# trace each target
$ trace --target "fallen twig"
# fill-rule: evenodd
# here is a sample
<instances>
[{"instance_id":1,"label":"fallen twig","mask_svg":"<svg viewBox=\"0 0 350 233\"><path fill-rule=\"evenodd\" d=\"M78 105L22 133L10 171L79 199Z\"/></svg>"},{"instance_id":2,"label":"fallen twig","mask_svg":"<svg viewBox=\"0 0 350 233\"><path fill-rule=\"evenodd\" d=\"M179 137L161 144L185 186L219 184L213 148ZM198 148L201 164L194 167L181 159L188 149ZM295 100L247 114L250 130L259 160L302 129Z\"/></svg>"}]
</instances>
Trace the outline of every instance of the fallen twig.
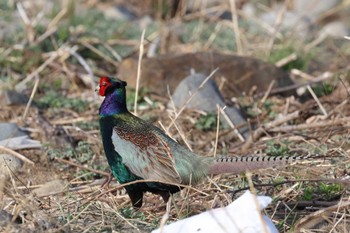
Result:
<instances>
[{"instance_id":1,"label":"fallen twig","mask_svg":"<svg viewBox=\"0 0 350 233\"><path fill-rule=\"evenodd\" d=\"M299 115L299 111L296 111L287 115L282 118L275 119L274 121L267 123L261 126L254 131L247 140L245 144L242 147L242 151L246 151L252 144L255 141L267 130L270 131L275 127L291 120L296 119Z\"/></svg>"},{"instance_id":2,"label":"fallen twig","mask_svg":"<svg viewBox=\"0 0 350 233\"><path fill-rule=\"evenodd\" d=\"M13 150L6 147L0 145L0 150L1 150L14 156L19 159L32 165L36 164L35 163L26 157L19 153Z\"/></svg>"},{"instance_id":3,"label":"fallen twig","mask_svg":"<svg viewBox=\"0 0 350 233\"><path fill-rule=\"evenodd\" d=\"M330 121L326 121L313 123L308 123L296 125L289 125L271 128L266 128L267 131L272 132L282 132L299 131L307 129L319 128L332 126L337 125L347 124L349 122L350 118L350 117L344 117L346 118L335 119Z\"/></svg>"},{"instance_id":4,"label":"fallen twig","mask_svg":"<svg viewBox=\"0 0 350 233\"><path fill-rule=\"evenodd\" d=\"M55 160L59 161L60 162L68 164L72 166L78 167L92 172L106 176L108 176L111 174L106 172L105 172L91 168L83 166L83 165L78 164L71 161L70 161L56 157L55 156Z\"/></svg>"}]
</instances>

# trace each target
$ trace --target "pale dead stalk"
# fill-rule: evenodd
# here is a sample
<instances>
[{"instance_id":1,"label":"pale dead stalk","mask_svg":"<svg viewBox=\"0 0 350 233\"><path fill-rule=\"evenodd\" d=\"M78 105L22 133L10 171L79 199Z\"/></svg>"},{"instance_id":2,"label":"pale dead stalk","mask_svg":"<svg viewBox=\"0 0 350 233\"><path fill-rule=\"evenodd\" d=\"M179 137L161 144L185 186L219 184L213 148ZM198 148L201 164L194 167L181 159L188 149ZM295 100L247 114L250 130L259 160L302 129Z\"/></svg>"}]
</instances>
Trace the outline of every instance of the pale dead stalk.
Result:
<instances>
[{"instance_id":1,"label":"pale dead stalk","mask_svg":"<svg viewBox=\"0 0 350 233\"><path fill-rule=\"evenodd\" d=\"M326 118L328 115L326 110L323 106L313 90L309 84L307 84L306 87L307 89L310 93L312 97L316 102L321 111ZM308 74L297 69L293 69L291 72L293 73L291 74L297 75L309 81L314 81L316 78L311 75Z\"/></svg>"},{"instance_id":2,"label":"pale dead stalk","mask_svg":"<svg viewBox=\"0 0 350 233\"><path fill-rule=\"evenodd\" d=\"M136 86L135 91L134 108L134 113L137 117L137 103L139 88L141 73L141 66L144 50L144 43L145 29L142 31L140 44L139 51L139 56L137 69L137 73Z\"/></svg>"},{"instance_id":3,"label":"pale dead stalk","mask_svg":"<svg viewBox=\"0 0 350 233\"><path fill-rule=\"evenodd\" d=\"M53 125L61 125L72 124L80 122L87 122L94 119L94 117L93 116L87 117L81 117L77 116L79 117L74 117L74 119L62 119L54 120L50 122Z\"/></svg>"},{"instance_id":4,"label":"pale dead stalk","mask_svg":"<svg viewBox=\"0 0 350 233\"><path fill-rule=\"evenodd\" d=\"M269 56L273 47L276 37L277 32L278 32L283 21L284 15L286 11L288 4L289 0L286 0L285 3L281 9L279 11L274 24L274 29L273 34L272 34L267 46L267 50L266 54Z\"/></svg>"},{"instance_id":5,"label":"pale dead stalk","mask_svg":"<svg viewBox=\"0 0 350 233\"><path fill-rule=\"evenodd\" d=\"M68 48L69 53L77 59L78 61L87 72L89 77L90 77L90 84L93 91L94 94L95 92L96 86L94 80L94 75L92 70L90 66L85 60L78 52L77 54L78 46L74 46L73 48Z\"/></svg>"},{"instance_id":6,"label":"pale dead stalk","mask_svg":"<svg viewBox=\"0 0 350 233\"><path fill-rule=\"evenodd\" d=\"M122 61L122 57L107 43L103 43L102 45L109 51L110 51L110 52L117 61L120 62Z\"/></svg>"},{"instance_id":7,"label":"pale dead stalk","mask_svg":"<svg viewBox=\"0 0 350 233\"><path fill-rule=\"evenodd\" d=\"M166 205L166 211L162 217L159 228L161 233L162 231L163 233L163 230L167 220L169 219L171 207L172 196L171 195Z\"/></svg>"},{"instance_id":8,"label":"pale dead stalk","mask_svg":"<svg viewBox=\"0 0 350 233\"><path fill-rule=\"evenodd\" d=\"M172 185L180 187L185 188L191 189L205 196L209 196L210 195L206 193L198 189L197 189L190 185L185 185L176 183L168 182L157 180L137 180L135 181L130 182L122 184L121 184L108 190L101 193L96 196L89 198L83 203L81 204L84 205L93 200L95 200L104 195L107 193L115 191L123 188L126 186L139 183L156 182L160 182L164 184ZM76 200L79 201L81 200Z\"/></svg>"},{"instance_id":9,"label":"pale dead stalk","mask_svg":"<svg viewBox=\"0 0 350 233\"><path fill-rule=\"evenodd\" d=\"M344 209L344 210L349 207L350 207L350 202L339 202L339 204L319 210L313 213L306 216L299 220L297 225L295 227L295 232L301 232L301 229L308 229L312 228L316 225L325 220L325 216L328 216L332 214L336 211L338 213L340 209Z\"/></svg>"},{"instance_id":10,"label":"pale dead stalk","mask_svg":"<svg viewBox=\"0 0 350 233\"><path fill-rule=\"evenodd\" d=\"M35 163L23 155L13 150L6 147L0 145L0 150L6 153L8 153L19 159L32 165L36 164Z\"/></svg>"},{"instance_id":11,"label":"pale dead stalk","mask_svg":"<svg viewBox=\"0 0 350 233\"><path fill-rule=\"evenodd\" d=\"M40 74L44 69L56 59L60 56L60 48L59 50L53 53L52 54L46 61L31 73L24 79L19 83L17 84L15 88L17 91L21 91L25 88L25 84L30 81L36 76Z\"/></svg>"},{"instance_id":12,"label":"pale dead stalk","mask_svg":"<svg viewBox=\"0 0 350 233\"><path fill-rule=\"evenodd\" d=\"M328 115L327 111L325 109L321 103L319 99L316 95L312 89L310 85L308 85L306 86L308 90L316 102L322 112L325 117L329 116Z\"/></svg>"},{"instance_id":13,"label":"pale dead stalk","mask_svg":"<svg viewBox=\"0 0 350 233\"><path fill-rule=\"evenodd\" d=\"M316 79L315 77L302 71L298 69L292 69L291 72L294 75L299 76L308 81L312 81Z\"/></svg>"},{"instance_id":14,"label":"pale dead stalk","mask_svg":"<svg viewBox=\"0 0 350 233\"><path fill-rule=\"evenodd\" d=\"M280 67L281 67L297 59L297 54L295 53L293 53L283 58L276 62L275 61L275 66Z\"/></svg>"},{"instance_id":15,"label":"pale dead stalk","mask_svg":"<svg viewBox=\"0 0 350 233\"><path fill-rule=\"evenodd\" d=\"M48 25L47 28L48 30L46 31L48 31L53 28L56 27L56 26L61 19L66 15L68 10L67 11L67 7L64 7L51 21Z\"/></svg>"},{"instance_id":16,"label":"pale dead stalk","mask_svg":"<svg viewBox=\"0 0 350 233\"><path fill-rule=\"evenodd\" d=\"M237 51L238 55L242 55L243 53L243 48L241 39L240 32L238 24L238 17L236 5L236 1L235 0L231 0L229 1L230 3L232 19L233 30L235 35L235 40L237 48Z\"/></svg>"},{"instance_id":17,"label":"pale dead stalk","mask_svg":"<svg viewBox=\"0 0 350 233\"><path fill-rule=\"evenodd\" d=\"M30 44L32 44L34 42L35 36L35 31L33 27L32 23L27 15L21 2L18 2L16 5L18 12L22 19L26 27L27 33L27 37Z\"/></svg>"},{"instance_id":18,"label":"pale dead stalk","mask_svg":"<svg viewBox=\"0 0 350 233\"><path fill-rule=\"evenodd\" d=\"M82 41L81 44L92 51L92 52L96 53L96 54L104 59L108 62L117 67L119 64L113 60L113 59L106 55L96 48L90 44L84 41Z\"/></svg>"},{"instance_id":19,"label":"pale dead stalk","mask_svg":"<svg viewBox=\"0 0 350 233\"><path fill-rule=\"evenodd\" d=\"M267 90L264 95L259 104L259 107L261 107L265 102L270 94L273 87L275 83L275 80L272 80L269 85Z\"/></svg>"},{"instance_id":20,"label":"pale dead stalk","mask_svg":"<svg viewBox=\"0 0 350 233\"><path fill-rule=\"evenodd\" d=\"M215 138L214 151L214 158L216 157L217 153L217 148L219 135L220 125L220 114L221 108L218 104L216 105L217 109L217 119L216 134Z\"/></svg>"},{"instance_id":21,"label":"pale dead stalk","mask_svg":"<svg viewBox=\"0 0 350 233\"><path fill-rule=\"evenodd\" d=\"M178 124L177 125L175 121L174 123L173 123L175 127L179 133L179 134L186 145L190 151L194 151L193 150L187 140L185 135ZM173 120L171 117L170 119L173 121Z\"/></svg>"},{"instance_id":22,"label":"pale dead stalk","mask_svg":"<svg viewBox=\"0 0 350 233\"><path fill-rule=\"evenodd\" d=\"M268 129L269 132L284 132L299 131L304 130L317 128L330 127L330 126L346 124L350 121L350 117L345 117L345 118L330 120L332 121L326 121L314 123L301 124L297 125L289 125L271 128Z\"/></svg>"},{"instance_id":23,"label":"pale dead stalk","mask_svg":"<svg viewBox=\"0 0 350 233\"><path fill-rule=\"evenodd\" d=\"M223 24L219 22L218 22L214 29L214 30L209 37L207 41L203 46L203 50L208 50L215 40L215 39L220 31L221 31Z\"/></svg>"},{"instance_id":24,"label":"pale dead stalk","mask_svg":"<svg viewBox=\"0 0 350 233\"><path fill-rule=\"evenodd\" d=\"M99 174L104 176L108 176L111 174L109 173L98 170L87 167L73 162L68 160L63 159L56 157L55 156L55 160L59 161L59 162L67 164L73 166L83 169L87 170L91 172Z\"/></svg>"},{"instance_id":25,"label":"pale dead stalk","mask_svg":"<svg viewBox=\"0 0 350 233\"><path fill-rule=\"evenodd\" d=\"M281 93L299 88L311 84L317 83L325 80L328 79L333 76L333 73L327 71L318 76L310 81L309 81L306 83L294 84L289 86L278 88L271 90L271 94L274 94ZM254 98L258 98L266 94L264 93L259 93L255 95L254 94ZM296 70L292 70L291 74L296 75L297 73L297 75L301 74ZM314 76L310 76L310 75L308 76L312 77ZM303 76L304 74L306 73L302 74ZM303 77L306 78L306 76ZM307 75L309 74L306 74Z\"/></svg>"},{"instance_id":26,"label":"pale dead stalk","mask_svg":"<svg viewBox=\"0 0 350 233\"><path fill-rule=\"evenodd\" d=\"M254 187L254 185L252 179L252 173L250 172L246 172L246 175L248 183L250 188L250 192L252 193L253 198L255 207L260 219L261 224L263 227L263 231L264 233L268 233L269 232L265 222L262 215L259 202L258 203L256 191Z\"/></svg>"},{"instance_id":27,"label":"pale dead stalk","mask_svg":"<svg viewBox=\"0 0 350 233\"><path fill-rule=\"evenodd\" d=\"M48 29L48 30L38 37L37 38L33 43L35 45L39 44L40 43L46 39L46 38L50 36L57 31L57 27L52 27Z\"/></svg>"},{"instance_id":28,"label":"pale dead stalk","mask_svg":"<svg viewBox=\"0 0 350 233\"><path fill-rule=\"evenodd\" d=\"M75 222L80 216L82 214L94 203L90 202L92 203L88 203L85 208L76 215L71 219L66 222L66 224L65 224L58 229L58 231L65 229L66 225L67 226L73 222Z\"/></svg>"},{"instance_id":29,"label":"pale dead stalk","mask_svg":"<svg viewBox=\"0 0 350 233\"><path fill-rule=\"evenodd\" d=\"M22 121L24 122L30 106L33 100L35 93L36 93L39 82L39 80L40 80L38 75L37 74L35 81L34 86L31 93L29 100L27 103L25 110L22 117Z\"/></svg>"},{"instance_id":30,"label":"pale dead stalk","mask_svg":"<svg viewBox=\"0 0 350 233\"><path fill-rule=\"evenodd\" d=\"M220 111L223 116L229 125L233 130L235 134L236 134L240 141L244 142L245 140L244 138L238 130L224 110L226 106L224 108L220 108Z\"/></svg>"}]
</instances>

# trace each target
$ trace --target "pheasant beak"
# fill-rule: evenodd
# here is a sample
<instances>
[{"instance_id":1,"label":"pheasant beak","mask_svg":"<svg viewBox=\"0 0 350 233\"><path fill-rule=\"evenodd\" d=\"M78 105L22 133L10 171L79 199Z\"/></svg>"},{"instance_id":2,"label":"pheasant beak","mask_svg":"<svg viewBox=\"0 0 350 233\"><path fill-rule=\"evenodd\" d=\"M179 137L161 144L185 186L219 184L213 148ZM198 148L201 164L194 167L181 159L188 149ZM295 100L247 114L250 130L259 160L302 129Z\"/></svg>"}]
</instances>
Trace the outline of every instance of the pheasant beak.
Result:
<instances>
[{"instance_id":1,"label":"pheasant beak","mask_svg":"<svg viewBox=\"0 0 350 233\"><path fill-rule=\"evenodd\" d=\"M98 86L96 86L95 91L97 93L99 93L100 87Z\"/></svg>"}]
</instances>

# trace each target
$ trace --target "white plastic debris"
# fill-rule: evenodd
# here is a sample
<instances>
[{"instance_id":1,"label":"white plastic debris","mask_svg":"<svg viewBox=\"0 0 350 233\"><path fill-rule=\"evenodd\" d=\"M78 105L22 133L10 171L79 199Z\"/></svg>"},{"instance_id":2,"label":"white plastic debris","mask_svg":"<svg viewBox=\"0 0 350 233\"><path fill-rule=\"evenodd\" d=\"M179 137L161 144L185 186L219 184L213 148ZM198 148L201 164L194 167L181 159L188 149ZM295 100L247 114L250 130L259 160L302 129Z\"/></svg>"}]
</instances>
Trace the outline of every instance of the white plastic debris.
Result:
<instances>
[{"instance_id":1,"label":"white plastic debris","mask_svg":"<svg viewBox=\"0 0 350 233\"><path fill-rule=\"evenodd\" d=\"M259 196L255 197L247 190L242 196L226 207L214 209L170 224L163 227L163 229L158 229L151 232L154 233L178 233L182 232L191 233L263 233L278 233L277 229L270 219L266 215L262 215L261 211L270 203L272 199L266 196Z\"/></svg>"}]
</instances>

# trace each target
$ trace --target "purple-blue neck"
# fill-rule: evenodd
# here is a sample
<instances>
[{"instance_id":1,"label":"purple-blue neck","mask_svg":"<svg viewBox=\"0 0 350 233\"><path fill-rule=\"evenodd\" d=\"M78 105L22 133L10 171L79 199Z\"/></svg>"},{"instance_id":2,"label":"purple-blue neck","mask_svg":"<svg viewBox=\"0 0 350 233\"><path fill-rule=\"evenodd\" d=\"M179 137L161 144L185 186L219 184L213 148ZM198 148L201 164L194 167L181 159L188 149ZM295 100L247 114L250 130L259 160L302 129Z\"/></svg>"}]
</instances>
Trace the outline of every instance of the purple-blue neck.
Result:
<instances>
[{"instance_id":1,"label":"purple-blue neck","mask_svg":"<svg viewBox=\"0 0 350 233\"><path fill-rule=\"evenodd\" d=\"M108 93L105 97L105 98L100 107L99 111L99 115L101 116L105 116L117 114L121 113L126 112L128 111L126 105L126 99L125 90L118 89L110 93Z\"/></svg>"}]
</instances>

